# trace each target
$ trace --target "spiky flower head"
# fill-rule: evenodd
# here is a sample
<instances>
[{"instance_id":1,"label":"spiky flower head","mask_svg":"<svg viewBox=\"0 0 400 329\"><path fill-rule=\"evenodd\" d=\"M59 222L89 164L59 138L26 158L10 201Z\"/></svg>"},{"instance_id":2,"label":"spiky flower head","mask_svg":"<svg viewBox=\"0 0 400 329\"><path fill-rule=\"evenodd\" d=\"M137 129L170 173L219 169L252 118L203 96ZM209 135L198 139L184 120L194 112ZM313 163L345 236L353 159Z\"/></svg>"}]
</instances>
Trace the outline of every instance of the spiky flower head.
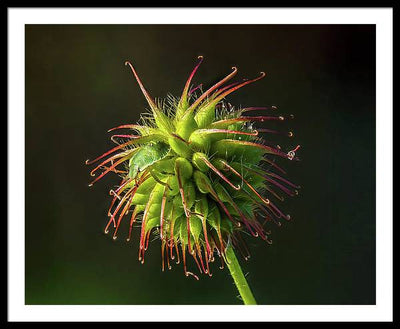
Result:
<instances>
[{"instance_id":1,"label":"spiky flower head","mask_svg":"<svg viewBox=\"0 0 400 329\"><path fill-rule=\"evenodd\" d=\"M180 98L169 97L164 101L155 101L145 88L132 64L127 62L149 105L150 112L142 116L141 123L122 125L108 130L129 129L131 134L118 134L111 137L117 146L93 160L87 160L86 164L100 162L90 175L102 170L89 186L110 172L118 173L122 178L120 185L109 192L113 197L108 213L109 220L104 232L108 233L111 225L114 229L113 238L116 238L122 220L125 215L130 215L128 241L130 241L133 223L139 222L141 227L140 236L139 259L143 264L151 233L155 232L161 241L163 271L166 258L168 269L172 260L183 261L185 275L197 276L187 270L186 253L192 255L200 273L211 275L209 263L214 261L214 254L219 256L223 267L227 245L231 244L240 250L245 257L249 254L240 233L246 232L271 244L264 226L266 222L272 221L280 225L279 218L289 220L290 216L283 213L270 197L283 201L276 189L290 196L296 195L299 187L281 176L285 173L275 162L275 156L291 160L297 159L295 153L299 146L287 153L283 152L280 147L272 145L260 137L260 133L275 134L280 132L269 129L254 129L253 124L257 122L284 121L285 117L271 114L259 116L250 116L251 111L275 111L276 107L253 107L236 109L224 100L228 95L241 88L265 77L264 71L255 79L246 79L226 85L238 72L234 66L231 73L202 93L201 85L191 89L192 79L204 58L199 56L199 61L189 76ZM292 133L288 131L287 136L292 137Z\"/></svg>"}]
</instances>

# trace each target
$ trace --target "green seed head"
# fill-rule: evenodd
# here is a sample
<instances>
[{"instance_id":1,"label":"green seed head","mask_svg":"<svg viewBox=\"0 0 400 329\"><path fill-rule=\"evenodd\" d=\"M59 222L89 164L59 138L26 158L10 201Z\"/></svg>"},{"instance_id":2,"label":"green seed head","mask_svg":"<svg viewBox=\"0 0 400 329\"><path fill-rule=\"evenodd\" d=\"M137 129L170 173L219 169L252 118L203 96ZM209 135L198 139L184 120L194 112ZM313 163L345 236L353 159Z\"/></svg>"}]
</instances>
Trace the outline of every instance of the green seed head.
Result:
<instances>
[{"instance_id":1,"label":"green seed head","mask_svg":"<svg viewBox=\"0 0 400 329\"><path fill-rule=\"evenodd\" d=\"M200 55L199 61L189 77L180 98L169 97L165 103L156 103L145 88L131 63L126 61L136 79L150 107L151 115L143 119L143 124L127 124L109 130L123 129L130 130L131 134L115 135L111 137L118 146L86 164L99 163L91 172L91 176L102 170L90 186L109 172L114 172L123 177L119 186L109 192L113 198L108 214L110 218L104 231L109 232L110 226L114 227L113 237L116 238L121 222L128 216L130 240L133 223L137 222L141 224L139 259L143 262L151 233L154 232L160 236L163 259L162 266L164 270L166 259L169 269L171 260L183 261L185 274L198 277L187 269L186 252L192 256L200 273L211 275L209 265L217 254L224 259L227 246L231 244L247 257L247 249L241 237L243 231L270 243L264 224L270 221L280 224L279 219L291 219L275 205L284 198L280 194L295 195L299 187L282 177L283 170L275 163L275 158L296 159L297 148L286 153L279 147L269 145L259 134L264 133L269 135L281 133L273 130L253 128L254 123L268 121L283 121L284 117L272 115L249 115L254 111L275 111L275 107L254 107L237 109L225 101L228 95L246 85L261 79L266 75L262 72L258 78L225 84L236 75L236 68L223 79L202 93L199 86L191 89L192 80L203 59Z\"/></svg>"}]
</instances>

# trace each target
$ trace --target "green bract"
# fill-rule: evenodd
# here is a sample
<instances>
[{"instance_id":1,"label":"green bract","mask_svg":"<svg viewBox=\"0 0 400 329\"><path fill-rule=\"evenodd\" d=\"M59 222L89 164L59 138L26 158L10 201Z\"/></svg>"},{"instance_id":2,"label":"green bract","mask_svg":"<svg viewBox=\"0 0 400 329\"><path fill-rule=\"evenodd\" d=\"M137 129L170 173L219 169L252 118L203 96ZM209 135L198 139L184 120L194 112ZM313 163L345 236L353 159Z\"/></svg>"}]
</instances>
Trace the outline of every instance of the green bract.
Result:
<instances>
[{"instance_id":1,"label":"green bract","mask_svg":"<svg viewBox=\"0 0 400 329\"><path fill-rule=\"evenodd\" d=\"M276 107L262 108L256 107L236 109L225 101L225 97L240 88L264 77L265 73L254 79L226 84L237 72L236 67L228 76L201 93L199 87L190 90L192 78L203 60L202 56L186 82L181 98L170 97L164 102L155 102L146 90L131 63L127 61L150 107L150 114L142 119L142 124L127 124L109 130L124 129L130 130L131 134L113 135L111 139L119 145L88 163L101 162L92 172L93 177L98 170L103 170L90 185L109 172L118 173L122 178L120 185L109 193L114 197L109 210L110 219L105 231L109 231L110 224L114 227L114 239L125 215L129 215L129 241L133 222L141 222L139 258L144 263L144 253L148 246L150 234L154 231L160 236L163 260L167 259L169 268L171 259L183 260L185 274L197 276L186 269L186 250L193 257L200 273L211 275L209 265L214 259L214 254L219 255L224 263L227 245L232 245L239 249L246 258L247 251L240 234L245 231L270 243L264 224L268 221L279 223L279 218L289 219L269 197L283 200L276 190L291 196L296 194L298 187L281 176L282 169L276 165L274 157L297 159L295 153L299 147L285 154L279 147L272 146L260 137L260 133L275 134L274 130L253 128L253 123L273 120L280 121L286 119L281 116L248 116L251 111L274 111Z\"/></svg>"}]
</instances>

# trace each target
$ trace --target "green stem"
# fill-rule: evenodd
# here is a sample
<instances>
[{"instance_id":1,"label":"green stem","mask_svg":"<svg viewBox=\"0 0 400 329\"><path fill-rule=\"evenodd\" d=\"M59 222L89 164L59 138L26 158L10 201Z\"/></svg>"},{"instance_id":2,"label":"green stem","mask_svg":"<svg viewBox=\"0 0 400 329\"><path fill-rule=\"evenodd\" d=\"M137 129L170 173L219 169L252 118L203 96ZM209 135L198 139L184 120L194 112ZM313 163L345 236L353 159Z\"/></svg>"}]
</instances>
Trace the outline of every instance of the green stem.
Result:
<instances>
[{"instance_id":1,"label":"green stem","mask_svg":"<svg viewBox=\"0 0 400 329\"><path fill-rule=\"evenodd\" d=\"M230 244L226 250L227 265L230 271L230 273L234 280L236 286L245 305L257 305L256 301L252 293L244 275L241 269L241 267L238 261L231 245Z\"/></svg>"}]
</instances>

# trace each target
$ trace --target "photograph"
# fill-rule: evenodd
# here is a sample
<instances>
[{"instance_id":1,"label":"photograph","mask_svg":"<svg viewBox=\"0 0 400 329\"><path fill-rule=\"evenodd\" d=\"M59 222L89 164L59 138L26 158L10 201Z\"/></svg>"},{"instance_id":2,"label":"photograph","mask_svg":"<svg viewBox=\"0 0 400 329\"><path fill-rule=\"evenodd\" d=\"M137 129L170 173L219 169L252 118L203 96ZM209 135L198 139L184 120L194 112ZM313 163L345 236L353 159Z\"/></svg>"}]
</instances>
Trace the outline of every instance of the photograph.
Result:
<instances>
[{"instance_id":1,"label":"photograph","mask_svg":"<svg viewBox=\"0 0 400 329\"><path fill-rule=\"evenodd\" d=\"M75 9L36 10L32 17L17 9L11 11L9 28L18 38L9 38L9 122L20 122L9 130L9 160L17 150L23 158L8 165L19 177L9 174L9 303L11 318L29 320L176 321L277 321L355 319L387 319L391 313L391 228L392 176L391 122L392 105L390 96L382 107L382 95L391 95L391 61L382 57L382 30L369 13L352 21L351 14L322 24L318 19L288 20L302 9L289 11L282 22L257 19L256 10L188 9L187 13L211 16L203 24L199 17L188 23L186 12L175 9L142 10L138 9L99 9ZM231 13L236 17L250 17L248 24L232 18L216 23L214 18ZM392 11L380 12L378 23ZM119 21L105 19L117 16L124 13ZM153 14L167 19L148 19ZM131 11L131 24L125 17Z\"/></svg>"}]
</instances>

